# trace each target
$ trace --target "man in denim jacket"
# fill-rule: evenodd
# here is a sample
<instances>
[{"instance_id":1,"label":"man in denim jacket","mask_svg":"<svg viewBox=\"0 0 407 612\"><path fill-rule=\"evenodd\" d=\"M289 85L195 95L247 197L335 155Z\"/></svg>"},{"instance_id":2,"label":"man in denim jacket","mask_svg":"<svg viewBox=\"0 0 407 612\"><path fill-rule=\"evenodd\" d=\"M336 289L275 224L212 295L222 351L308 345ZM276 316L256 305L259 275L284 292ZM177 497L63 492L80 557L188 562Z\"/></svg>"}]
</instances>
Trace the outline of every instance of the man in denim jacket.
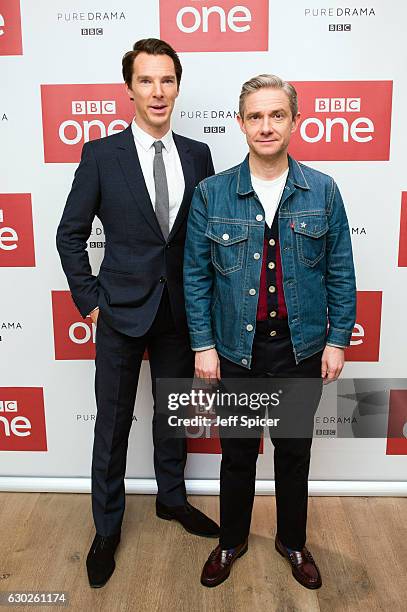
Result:
<instances>
[{"instance_id":1,"label":"man in denim jacket","mask_svg":"<svg viewBox=\"0 0 407 612\"><path fill-rule=\"evenodd\" d=\"M189 215L184 264L184 282L187 316L197 376L204 379L295 378L317 380L318 391L301 399L301 417L307 420L307 435L296 437L273 437L277 514L276 550L289 561L294 578L307 588L315 589L322 585L319 570L305 544L308 494L307 488L314 416L322 393L322 384L338 379L344 364L344 348L349 344L355 321L356 292L350 233L341 194L332 178L296 161L287 154L289 142L299 123L297 95L292 85L273 75L259 75L244 83L240 96L238 121L249 147L249 154L241 164L202 181L195 190ZM221 529L219 546L212 552L202 571L201 584L215 587L228 577L234 561L246 552L254 495L256 463L259 449L259 437L223 435L221 428L222 460L220 482Z\"/></svg>"}]
</instances>

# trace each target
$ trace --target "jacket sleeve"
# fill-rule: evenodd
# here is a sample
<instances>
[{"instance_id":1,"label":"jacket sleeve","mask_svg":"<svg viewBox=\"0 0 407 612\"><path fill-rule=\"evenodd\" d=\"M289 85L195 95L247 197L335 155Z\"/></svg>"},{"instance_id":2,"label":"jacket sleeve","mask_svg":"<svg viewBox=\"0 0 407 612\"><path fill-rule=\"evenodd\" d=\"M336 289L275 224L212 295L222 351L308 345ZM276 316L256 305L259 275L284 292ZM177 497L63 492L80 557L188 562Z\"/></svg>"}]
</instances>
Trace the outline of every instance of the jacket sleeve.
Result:
<instances>
[{"instance_id":1,"label":"jacket sleeve","mask_svg":"<svg viewBox=\"0 0 407 612\"><path fill-rule=\"evenodd\" d=\"M84 319L98 304L98 280L92 273L87 250L87 241L90 235L94 218L98 210L100 202L100 188L98 167L90 141L84 145L80 163L76 171L71 190L69 194L57 232L56 242L63 269L67 278L73 300Z\"/></svg>"},{"instance_id":2,"label":"jacket sleeve","mask_svg":"<svg viewBox=\"0 0 407 612\"><path fill-rule=\"evenodd\" d=\"M342 198L338 188L332 179L330 203L328 209L328 218L329 228L327 236L327 253L326 282L329 327L326 343L344 348L349 345L354 327L356 316L356 283L349 226Z\"/></svg>"},{"instance_id":3,"label":"jacket sleeve","mask_svg":"<svg viewBox=\"0 0 407 612\"><path fill-rule=\"evenodd\" d=\"M209 177L215 174L215 172L212 157L211 152L209 146L207 146L207 162L206 177Z\"/></svg>"},{"instance_id":4,"label":"jacket sleeve","mask_svg":"<svg viewBox=\"0 0 407 612\"><path fill-rule=\"evenodd\" d=\"M188 221L184 258L184 288L186 311L192 349L196 351L215 347L215 342L212 328L211 315L211 308L214 274L211 259L211 250L210 241L205 234L207 226L207 208L205 195L205 180L196 187L191 204Z\"/></svg>"}]
</instances>

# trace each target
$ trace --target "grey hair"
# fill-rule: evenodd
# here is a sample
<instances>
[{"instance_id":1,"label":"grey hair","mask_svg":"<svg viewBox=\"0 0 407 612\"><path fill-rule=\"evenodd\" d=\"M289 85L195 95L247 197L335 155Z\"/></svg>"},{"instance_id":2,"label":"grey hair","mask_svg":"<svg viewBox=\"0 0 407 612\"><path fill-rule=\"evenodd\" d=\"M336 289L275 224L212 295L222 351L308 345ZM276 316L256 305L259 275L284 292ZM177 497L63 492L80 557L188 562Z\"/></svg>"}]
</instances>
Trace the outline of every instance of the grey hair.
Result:
<instances>
[{"instance_id":1,"label":"grey hair","mask_svg":"<svg viewBox=\"0 0 407 612\"><path fill-rule=\"evenodd\" d=\"M262 74L252 78L244 83L242 87L239 99L239 115L243 120L245 101L248 95L263 88L274 88L283 90L288 96L291 113L293 118L298 114L298 108L297 93L293 85L277 76L270 74Z\"/></svg>"}]
</instances>

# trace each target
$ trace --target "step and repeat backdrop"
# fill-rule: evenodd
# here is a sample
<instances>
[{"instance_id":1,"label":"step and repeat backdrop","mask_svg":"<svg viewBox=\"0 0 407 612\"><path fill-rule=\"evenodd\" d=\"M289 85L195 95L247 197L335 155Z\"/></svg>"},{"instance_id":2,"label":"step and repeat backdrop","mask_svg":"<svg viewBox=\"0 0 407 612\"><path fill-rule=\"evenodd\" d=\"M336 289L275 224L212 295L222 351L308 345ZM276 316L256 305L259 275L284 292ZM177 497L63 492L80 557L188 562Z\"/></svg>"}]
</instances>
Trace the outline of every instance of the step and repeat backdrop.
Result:
<instances>
[{"instance_id":1,"label":"step and repeat backdrop","mask_svg":"<svg viewBox=\"0 0 407 612\"><path fill-rule=\"evenodd\" d=\"M258 73L273 72L292 82L297 88L302 121L289 150L295 158L335 177L346 203L352 236L358 286L357 319L343 375L350 380L342 399L350 405L352 420L361 415L361 402L372 415L379 397L388 435L371 438L340 438L336 418L316 420L311 480L403 481L407 462L407 424L402 412L407 403L406 377L407 227L407 179L405 169L406 110L407 104L405 27L407 12L406 2L375 0L368 4L306 0L284 3L265 0L152 0L144 3L125 0L82 0L78 2L46 0L0 0L0 134L1 150L0 223L0 476L89 477L95 410L93 390L95 325L81 318L72 301L55 246L55 234L84 142L120 131L132 120L132 109L121 79L121 57L139 38L160 37L175 46L185 69L173 117L173 131L209 143L217 172L237 163L246 155L246 142L235 121L241 84ZM153 478L151 427L152 407L148 358L143 363L130 442L127 476L133 479ZM192 479L217 479L220 459L218 440L195 429L190 440L187 476ZM96 219L87 245L95 274L103 257L105 238L102 224ZM272 446L267 439L258 466L258 479L273 479Z\"/></svg>"}]
</instances>

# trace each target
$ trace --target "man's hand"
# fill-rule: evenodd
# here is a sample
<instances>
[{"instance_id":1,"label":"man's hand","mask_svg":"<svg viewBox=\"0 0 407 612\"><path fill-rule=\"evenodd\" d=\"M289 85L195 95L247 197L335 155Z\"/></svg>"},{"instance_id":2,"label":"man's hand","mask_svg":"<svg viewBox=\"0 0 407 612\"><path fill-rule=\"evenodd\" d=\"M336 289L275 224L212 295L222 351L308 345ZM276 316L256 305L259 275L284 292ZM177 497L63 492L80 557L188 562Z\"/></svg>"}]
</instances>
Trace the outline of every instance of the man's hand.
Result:
<instances>
[{"instance_id":1,"label":"man's hand","mask_svg":"<svg viewBox=\"0 0 407 612\"><path fill-rule=\"evenodd\" d=\"M96 325L97 323L98 318L99 314L99 308L97 308L91 312L89 316L91 317L93 323Z\"/></svg>"},{"instance_id":2,"label":"man's hand","mask_svg":"<svg viewBox=\"0 0 407 612\"><path fill-rule=\"evenodd\" d=\"M321 375L323 379L323 384L327 384L336 380L340 375L344 365L345 360L344 357L344 349L327 345L324 350L321 361Z\"/></svg>"},{"instance_id":3,"label":"man's hand","mask_svg":"<svg viewBox=\"0 0 407 612\"><path fill-rule=\"evenodd\" d=\"M216 379L220 380L220 363L216 349L212 348L213 349L209 349L201 351L197 351L195 357L195 375L199 378L209 381Z\"/></svg>"}]
</instances>

